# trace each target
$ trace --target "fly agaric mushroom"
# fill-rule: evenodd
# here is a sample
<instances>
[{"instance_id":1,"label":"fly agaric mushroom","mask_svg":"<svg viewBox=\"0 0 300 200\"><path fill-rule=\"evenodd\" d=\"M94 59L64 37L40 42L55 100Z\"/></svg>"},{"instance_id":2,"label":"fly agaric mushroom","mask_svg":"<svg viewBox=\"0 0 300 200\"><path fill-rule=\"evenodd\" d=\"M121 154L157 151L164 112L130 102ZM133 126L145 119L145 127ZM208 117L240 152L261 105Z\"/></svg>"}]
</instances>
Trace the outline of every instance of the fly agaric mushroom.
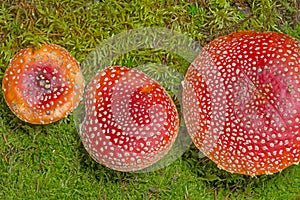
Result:
<instances>
[{"instance_id":1,"label":"fly agaric mushroom","mask_svg":"<svg viewBox=\"0 0 300 200\"><path fill-rule=\"evenodd\" d=\"M84 80L78 63L67 50L57 45L51 44L45 44L37 50L33 48L27 48L22 50L11 60L3 78L2 87L5 99L12 112L22 120L34 124L46 124L54 122L66 116L75 109L82 97L84 86Z\"/></svg>"},{"instance_id":2,"label":"fly agaric mushroom","mask_svg":"<svg viewBox=\"0 0 300 200\"><path fill-rule=\"evenodd\" d=\"M90 82L86 87L85 102L85 117L80 129L80 133L82 141L87 151L95 161L112 169L120 171L135 171L147 168L163 157L170 149L176 138L178 131L179 120L176 108L170 96L159 83L137 70L118 66L113 66L100 71Z\"/></svg>"},{"instance_id":3,"label":"fly agaric mushroom","mask_svg":"<svg viewBox=\"0 0 300 200\"><path fill-rule=\"evenodd\" d=\"M221 168L230 172L251 175L269 174L279 172L291 165L299 163L300 155L300 41L281 33L269 32L258 32L244 31L215 39L206 46L190 66L183 82L183 103L184 115L188 131L197 147Z\"/></svg>"}]
</instances>

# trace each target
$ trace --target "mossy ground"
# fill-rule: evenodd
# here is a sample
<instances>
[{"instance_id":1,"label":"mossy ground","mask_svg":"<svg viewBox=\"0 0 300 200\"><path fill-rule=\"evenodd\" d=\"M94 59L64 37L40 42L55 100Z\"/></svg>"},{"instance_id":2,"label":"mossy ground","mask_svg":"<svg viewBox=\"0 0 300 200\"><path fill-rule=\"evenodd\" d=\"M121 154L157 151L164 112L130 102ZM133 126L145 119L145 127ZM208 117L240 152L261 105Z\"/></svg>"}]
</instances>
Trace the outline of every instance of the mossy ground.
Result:
<instances>
[{"instance_id":1,"label":"mossy ground","mask_svg":"<svg viewBox=\"0 0 300 200\"><path fill-rule=\"evenodd\" d=\"M274 175L251 177L228 173L222 170L218 169L216 165L206 158L199 158L197 149L193 145L182 156L169 166L154 172L144 173L122 173L111 170L94 162L85 151L81 143L74 124L72 115L51 125L32 125L22 122L12 114L5 102L1 90L0 95L0 199L157 199L269 199L300 199L300 166L294 166ZM28 46L37 46L46 42L59 44L69 50L80 63L85 59L86 55L105 39L129 29L152 26L169 28L181 32L203 45L216 37L240 30L252 30L261 31L265 30L282 32L300 39L299 6L298 0L284 0L280 1L262 0L251 1L247 0L230 1L222 0L192 1L151 0L131 1L91 1L77 0L73 1L39 0L3 0L0 7L0 81L10 60L17 51ZM137 66L147 61L166 63L184 75L189 64L178 56L164 52L147 49L128 53L115 60L114 64Z\"/></svg>"}]
</instances>

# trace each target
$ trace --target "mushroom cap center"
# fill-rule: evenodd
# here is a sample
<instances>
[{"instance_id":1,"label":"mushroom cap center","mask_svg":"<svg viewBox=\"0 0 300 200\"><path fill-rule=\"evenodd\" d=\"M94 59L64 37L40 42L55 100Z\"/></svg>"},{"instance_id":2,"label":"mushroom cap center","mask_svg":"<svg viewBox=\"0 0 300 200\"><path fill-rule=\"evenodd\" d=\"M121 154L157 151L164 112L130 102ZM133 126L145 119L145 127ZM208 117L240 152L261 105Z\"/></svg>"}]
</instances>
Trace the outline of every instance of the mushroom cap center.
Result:
<instances>
[{"instance_id":1,"label":"mushroom cap center","mask_svg":"<svg viewBox=\"0 0 300 200\"><path fill-rule=\"evenodd\" d=\"M68 82L59 68L54 67L49 64L39 66L30 66L30 69L26 70L26 68L20 79L22 91L23 98L28 100L26 101L31 105L35 105L37 109L41 109L41 105L46 105L53 104L53 100L58 100L63 97L63 94L68 94L68 89L67 85L69 85Z\"/></svg>"}]
</instances>

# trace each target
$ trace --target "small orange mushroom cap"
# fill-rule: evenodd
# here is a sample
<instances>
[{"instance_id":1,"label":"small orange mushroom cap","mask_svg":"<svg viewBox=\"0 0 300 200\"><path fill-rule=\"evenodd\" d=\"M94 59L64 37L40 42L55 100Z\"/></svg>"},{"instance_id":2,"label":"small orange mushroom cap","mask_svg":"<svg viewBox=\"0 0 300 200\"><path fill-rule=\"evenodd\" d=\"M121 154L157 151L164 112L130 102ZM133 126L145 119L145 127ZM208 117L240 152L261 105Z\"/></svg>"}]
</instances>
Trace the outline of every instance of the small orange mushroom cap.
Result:
<instances>
[{"instance_id":1,"label":"small orange mushroom cap","mask_svg":"<svg viewBox=\"0 0 300 200\"><path fill-rule=\"evenodd\" d=\"M66 116L76 108L82 97L84 89L84 80L78 63L74 57L65 49L57 45L51 44L42 45L37 51L33 48L26 48L17 53L10 62L3 79L2 84L2 88L6 102L14 114L22 120L34 124L46 124L54 122Z\"/></svg>"},{"instance_id":2,"label":"small orange mushroom cap","mask_svg":"<svg viewBox=\"0 0 300 200\"><path fill-rule=\"evenodd\" d=\"M216 39L204 47L202 51L189 68L183 84L183 102L184 116L188 131L197 147L221 168L230 172L249 175L269 174L278 172L300 161L300 42L292 37L280 33L270 32L259 32L243 31L245 32L234 33Z\"/></svg>"}]
</instances>

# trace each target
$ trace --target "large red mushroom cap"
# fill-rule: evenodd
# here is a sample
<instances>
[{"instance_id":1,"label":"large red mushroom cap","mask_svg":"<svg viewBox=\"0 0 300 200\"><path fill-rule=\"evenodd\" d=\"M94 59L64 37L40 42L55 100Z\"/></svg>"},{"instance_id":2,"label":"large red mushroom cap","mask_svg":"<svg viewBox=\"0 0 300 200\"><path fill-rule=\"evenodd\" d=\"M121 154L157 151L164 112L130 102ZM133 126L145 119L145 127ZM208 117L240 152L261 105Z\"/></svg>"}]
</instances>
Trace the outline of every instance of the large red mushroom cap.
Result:
<instances>
[{"instance_id":1,"label":"large red mushroom cap","mask_svg":"<svg viewBox=\"0 0 300 200\"><path fill-rule=\"evenodd\" d=\"M250 175L270 174L278 172L291 165L299 163L300 157L300 49L300 41L283 34L272 32L257 32L245 31L218 38L204 47L202 51L189 68L183 84L183 101L184 115L188 131L197 147L221 168L231 172Z\"/></svg>"},{"instance_id":2,"label":"large red mushroom cap","mask_svg":"<svg viewBox=\"0 0 300 200\"><path fill-rule=\"evenodd\" d=\"M86 149L93 159L99 163L118 171L134 171L144 169L155 163L165 155L170 149L176 138L178 131L179 120L176 108L171 98L161 85L157 82L138 70L117 66L113 66L100 71L90 82L86 87L85 102L85 117L80 129L81 138Z\"/></svg>"},{"instance_id":3,"label":"large red mushroom cap","mask_svg":"<svg viewBox=\"0 0 300 200\"><path fill-rule=\"evenodd\" d=\"M10 108L20 119L33 124L47 124L58 120L66 116L75 109L82 97L84 88L84 80L78 63L67 50L57 45L51 44L42 45L37 51L33 48L26 48L17 53L10 62L3 79L2 88L6 102Z\"/></svg>"}]
</instances>

